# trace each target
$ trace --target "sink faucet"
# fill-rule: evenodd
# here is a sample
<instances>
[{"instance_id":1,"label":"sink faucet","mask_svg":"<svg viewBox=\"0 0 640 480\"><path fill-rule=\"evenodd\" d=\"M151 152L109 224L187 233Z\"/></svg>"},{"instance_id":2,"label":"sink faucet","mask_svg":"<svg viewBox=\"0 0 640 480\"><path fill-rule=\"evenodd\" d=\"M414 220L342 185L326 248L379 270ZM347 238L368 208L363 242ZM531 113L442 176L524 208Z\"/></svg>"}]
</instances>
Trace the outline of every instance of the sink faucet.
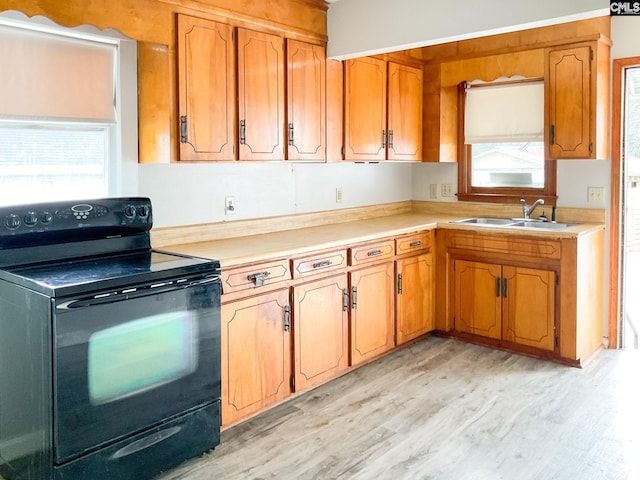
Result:
<instances>
[{"instance_id":1,"label":"sink faucet","mask_svg":"<svg viewBox=\"0 0 640 480\"><path fill-rule=\"evenodd\" d=\"M520 199L520 203L522 204L523 213L523 217L526 219L530 219L530 216L538 205L543 204L544 204L544 199L538 199L530 206L527 205L525 200L524 199Z\"/></svg>"}]
</instances>

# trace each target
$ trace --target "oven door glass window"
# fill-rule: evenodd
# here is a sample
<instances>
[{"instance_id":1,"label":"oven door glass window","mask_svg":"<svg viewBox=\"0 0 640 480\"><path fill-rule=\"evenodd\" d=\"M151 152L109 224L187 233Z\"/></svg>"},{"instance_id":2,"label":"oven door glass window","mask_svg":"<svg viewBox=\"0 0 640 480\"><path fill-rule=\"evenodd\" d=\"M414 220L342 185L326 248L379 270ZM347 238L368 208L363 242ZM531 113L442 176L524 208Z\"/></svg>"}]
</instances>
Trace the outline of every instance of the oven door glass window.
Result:
<instances>
[{"instance_id":1,"label":"oven door glass window","mask_svg":"<svg viewBox=\"0 0 640 480\"><path fill-rule=\"evenodd\" d=\"M193 373L196 369L198 362L198 348L199 340L197 316L194 312L184 310L154 315L97 331L90 336L88 344L88 391L91 404L98 405L126 398L177 380Z\"/></svg>"},{"instance_id":2,"label":"oven door glass window","mask_svg":"<svg viewBox=\"0 0 640 480\"><path fill-rule=\"evenodd\" d=\"M92 449L156 425L192 409L218 400L220 393L220 282L214 282L160 292L150 292L111 302L108 296L96 303L66 299L57 300L54 313L54 455L57 463L62 463Z\"/></svg>"}]
</instances>

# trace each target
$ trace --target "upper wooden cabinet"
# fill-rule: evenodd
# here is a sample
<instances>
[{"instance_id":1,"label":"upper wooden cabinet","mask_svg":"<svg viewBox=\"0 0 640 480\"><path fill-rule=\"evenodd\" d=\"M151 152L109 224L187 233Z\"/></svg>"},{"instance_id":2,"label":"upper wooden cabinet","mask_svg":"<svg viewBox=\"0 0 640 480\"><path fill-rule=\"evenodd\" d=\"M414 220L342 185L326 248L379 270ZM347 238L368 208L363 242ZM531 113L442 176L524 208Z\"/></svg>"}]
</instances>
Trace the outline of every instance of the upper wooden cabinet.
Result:
<instances>
[{"instance_id":1,"label":"upper wooden cabinet","mask_svg":"<svg viewBox=\"0 0 640 480\"><path fill-rule=\"evenodd\" d=\"M389 61L388 68L388 152L387 159L392 160L400 160L417 161L422 159L423 74L421 69L395 63Z\"/></svg>"},{"instance_id":2,"label":"upper wooden cabinet","mask_svg":"<svg viewBox=\"0 0 640 480\"><path fill-rule=\"evenodd\" d=\"M326 55L324 46L288 39L286 52L283 37L178 14L178 46L180 141L180 160L192 161L275 160L309 160L322 161L326 159Z\"/></svg>"},{"instance_id":3,"label":"upper wooden cabinet","mask_svg":"<svg viewBox=\"0 0 640 480\"><path fill-rule=\"evenodd\" d=\"M609 64L609 44L594 41L570 46L548 49L545 78L547 157L554 159L583 159L608 158L609 154L608 120Z\"/></svg>"},{"instance_id":4,"label":"upper wooden cabinet","mask_svg":"<svg viewBox=\"0 0 640 480\"><path fill-rule=\"evenodd\" d=\"M232 160L234 156L234 126L236 121L235 96L234 46L232 36L232 28L227 25L178 14L178 52L180 139L180 160Z\"/></svg>"},{"instance_id":5,"label":"upper wooden cabinet","mask_svg":"<svg viewBox=\"0 0 640 480\"><path fill-rule=\"evenodd\" d=\"M284 120L284 50L282 38L265 33L242 29L238 29L238 79L239 131L239 160L280 160L284 158L283 136Z\"/></svg>"},{"instance_id":6,"label":"upper wooden cabinet","mask_svg":"<svg viewBox=\"0 0 640 480\"><path fill-rule=\"evenodd\" d=\"M287 160L325 160L326 156L326 107L325 103L326 93L326 56L325 47L295 40L287 39Z\"/></svg>"},{"instance_id":7,"label":"upper wooden cabinet","mask_svg":"<svg viewBox=\"0 0 640 480\"><path fill-rule=\"evenodd\" d=\"M345 160L366 161L391 160L420 160L422 155L422 99L423 78L421 69L369 57L347 60L345 70Z\"/></svg>"}]
</instances>

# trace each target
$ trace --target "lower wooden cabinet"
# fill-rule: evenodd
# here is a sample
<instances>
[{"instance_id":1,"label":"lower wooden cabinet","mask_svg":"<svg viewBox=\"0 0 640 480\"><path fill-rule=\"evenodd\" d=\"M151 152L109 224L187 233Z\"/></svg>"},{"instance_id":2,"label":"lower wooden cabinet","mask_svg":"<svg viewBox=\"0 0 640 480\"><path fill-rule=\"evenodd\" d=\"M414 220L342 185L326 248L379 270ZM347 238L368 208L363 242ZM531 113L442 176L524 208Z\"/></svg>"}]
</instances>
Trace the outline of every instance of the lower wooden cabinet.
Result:
<instances>
[{"instance_id":1,"label":"lower wooden cabinet","mask_svg":"<svg viewBox=\"0 0 640 480\"><path fill-rule=\"evenodd\" d=\"M468 333L496 339L501 339L502 321L500 288L501 276L501 266L486 263L458 260L454 261L454 289L455 293L454 314L455 329L460 332Z\"/></svg>"},{"instance_id":2,"label":"lower wooden cabinet","mask_svg":"<svg viewBox=\"0 0 640 480\"><path fill-rule=\"evenodd\" d=\"M351 314L351 364L356 365L382 354L394 348L395 344L393 307L394 303L394 268L393 261L367 267L350 272Z\"/></svg>"},{"instance_id":3,"label":"lower wooden cabinet","mask_svg":"<svg viewBox=\"0 0 640 480\"><path fill-rule=\"evenodd\" d=\"M454 260L454 326L457 331L551 351L555 350L555 301L556 275L555 271L463 260Z\"/></svg>"},{"instance_id":4,"label":"lower wooden cabinet","mask_svg":"<svg viewBox=\"0 0 640 480\"><path fill-rule=\"evenodd\" d=\"M427 253L407 258L396 260L396 342L398 346L425 334L434 329L434 310L435 306L434 271L433 254Z\"/></svg>"},{"instance_id":5,"label":"lower wooden cabinet","mask_svg":"<svg viewBox=\"0 0 640 480\"><path fill-rule=\"evenodd\" d=\"M330 380L348 369L348 313L347 273L338 275L293 287L294 360L294 372L295 390L300 391Z\"/></svg>"},{"instance_id":6,"label":"lower wooden cabinet","mask_svg":"<svg viewBox=\"0 0 640 480\"><path fill-rule=\"evenodd\" d=\"M291 357L291 335L289 297L288 288L250 298L223 304L221 308L221 334L222 378L221 396L222 410L222 424L227 425L263 409L284 399L290 395Z\"/></svg>"},{"instance_id":7,"label":"lower wooden cabinet","mask_svg":"<svg viewBox=\"0 0 640 480\"><path fill-rule=\"evenodd\" d=\"M502 274L503 284L503 340L551 351L555 349L555 298L556 274L552 271L520 267L504 266Z\"/></svg>"},{"instance_id":8,"label":"lower wooden cabinet","mask_svg":"<svg viewBox=\"0 0 640 480\"><path fill-rule=\"evenodd\" d=\"M430 249L434 232L421 232L359 244L345 248L314 252L299 257L274 259L222 269L223 295L221 311L222 425L229 426L286 399L295 392L302 392L335 378L356 366L378 357L394 349L397 343L405 343L434 329L434 256Z\"/></svg>"}]
</instances>

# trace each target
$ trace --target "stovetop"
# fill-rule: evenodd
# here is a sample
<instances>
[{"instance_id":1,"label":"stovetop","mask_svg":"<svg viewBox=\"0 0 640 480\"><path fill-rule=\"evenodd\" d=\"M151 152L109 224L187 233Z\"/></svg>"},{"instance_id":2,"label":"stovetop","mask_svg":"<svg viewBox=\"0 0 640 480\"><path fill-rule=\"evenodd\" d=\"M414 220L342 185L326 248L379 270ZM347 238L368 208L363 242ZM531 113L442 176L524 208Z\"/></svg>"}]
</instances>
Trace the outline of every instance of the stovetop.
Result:
<instances>
[{"instance_id":1,"label":"stovetop","mask_svg":"<svg viewBox=\"0 0 640 480\"><path fill-rule=\"evenodd\" d=\"M0 278L53 297L160 281L169 278L209 273L216 274L220 266L217 261L158 251L151 249L150 234L152 223L151 199L140 197L123 197L80 201L58 202L0 207Z\"/></svg>"},{"instance_id":2,"label":"stovetop","mask_svg":"<svg viewBox=\"0 0 640 480\"><path fill-rule=\"evenodd\" d=\"M12 282L53 297L82 293L162 281L168 278L184 277L207 273L217 273L219 269L219 262L201 258L185 256L162 251L149 251L70 260L57 262L6 268L0 271L0 278Z\"/></svg>"}]
</instances>

